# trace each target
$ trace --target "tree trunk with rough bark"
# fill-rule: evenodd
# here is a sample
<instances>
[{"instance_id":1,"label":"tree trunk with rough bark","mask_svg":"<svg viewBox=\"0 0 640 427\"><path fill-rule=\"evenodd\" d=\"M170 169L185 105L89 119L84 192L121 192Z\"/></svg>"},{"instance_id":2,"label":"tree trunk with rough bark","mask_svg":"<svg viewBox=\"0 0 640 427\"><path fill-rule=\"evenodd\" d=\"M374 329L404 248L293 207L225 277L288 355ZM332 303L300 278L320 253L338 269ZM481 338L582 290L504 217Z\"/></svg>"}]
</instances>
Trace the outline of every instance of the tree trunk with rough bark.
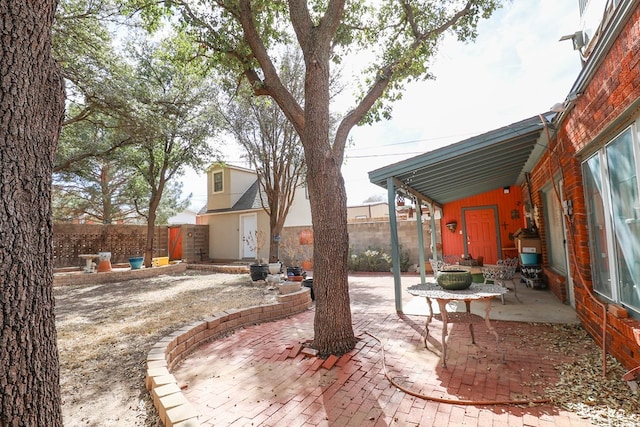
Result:
<instances>
[{"instance_id":1,"label":"tree trunk with rough bark","mask_svg":"<svg viewBox=\"0 0 640 427\"><path fill-rule=\"evenodd\" d=\"M314 326L314 346L321 355L335 354L341 355L353 349L356 341L353 330L348 287L348 242L346 194L343 178L341 172L341 159L337 159L332 150L329 133L329 49L322 53L315 51L313 55L304 59L307 65L305 88L305 127L302 139L304 147L314 235L314 292L316 300L316 310Z\"/></svg>"},{"instance_id":2,"label":"tree trunk with rough bark","mask_svg":"<svg viewBox=\"0 0 640 427\"><path fill-rule=\"evenodd\" d=\"M64 113L64 89L61 75L51 56L51 29L57 4L55 0L32 2L0 0L0 169L0 426L62 426L58 355L54 315L51 189L53 162Z\"/></svg>"}]
</instances>

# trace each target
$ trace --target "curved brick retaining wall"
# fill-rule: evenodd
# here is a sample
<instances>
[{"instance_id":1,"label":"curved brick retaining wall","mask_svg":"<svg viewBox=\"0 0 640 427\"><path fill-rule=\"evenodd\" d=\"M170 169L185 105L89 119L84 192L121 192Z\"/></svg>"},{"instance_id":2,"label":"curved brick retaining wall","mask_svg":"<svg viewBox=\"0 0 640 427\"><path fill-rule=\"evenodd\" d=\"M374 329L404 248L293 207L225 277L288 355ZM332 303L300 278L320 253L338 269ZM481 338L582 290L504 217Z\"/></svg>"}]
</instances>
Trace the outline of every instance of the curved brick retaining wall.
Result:
<instances>
[{"instance_id":1,"label":"curved brick retaining wall","mask_svg":"<svg viewBox=\"0 0 640 427\"><path fill-rule=\"evenodd\" d=\"M150 391L154 404L158 411L163 424L167 427L192 427L199 426L198 415L182 393L175 377L171 374L171 370L191 353L204 343L220 337L240 327L275 320L308 310L311 305L310 288L302 287L299 291L289 294L279 295L275 304L251 307L239 310L230 310L184 327L165 337L156 343L149 352L147 358L146 387Z\"/></svg>"}]
</instances>

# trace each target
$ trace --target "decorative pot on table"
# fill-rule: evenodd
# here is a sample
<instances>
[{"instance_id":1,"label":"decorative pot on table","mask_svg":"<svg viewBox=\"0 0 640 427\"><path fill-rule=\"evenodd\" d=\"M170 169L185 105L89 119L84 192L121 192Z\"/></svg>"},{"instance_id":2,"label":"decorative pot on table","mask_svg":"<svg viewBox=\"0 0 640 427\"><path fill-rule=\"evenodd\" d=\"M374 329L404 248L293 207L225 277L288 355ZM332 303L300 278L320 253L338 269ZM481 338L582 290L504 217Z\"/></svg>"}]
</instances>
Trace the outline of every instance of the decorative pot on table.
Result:
<instances>
[{"instance_id":1,"label":"decorative pot on table","mask_svg":"<svg viewBox=\"0 0 640 427\"><path fill-rule=\"evenodd\" d=\"M443 288L447 290L461 290L469 288L472 282L472 276L470 272L466 270L442 270L437 273L436 281Z\"/></svg>"}]
</instances>

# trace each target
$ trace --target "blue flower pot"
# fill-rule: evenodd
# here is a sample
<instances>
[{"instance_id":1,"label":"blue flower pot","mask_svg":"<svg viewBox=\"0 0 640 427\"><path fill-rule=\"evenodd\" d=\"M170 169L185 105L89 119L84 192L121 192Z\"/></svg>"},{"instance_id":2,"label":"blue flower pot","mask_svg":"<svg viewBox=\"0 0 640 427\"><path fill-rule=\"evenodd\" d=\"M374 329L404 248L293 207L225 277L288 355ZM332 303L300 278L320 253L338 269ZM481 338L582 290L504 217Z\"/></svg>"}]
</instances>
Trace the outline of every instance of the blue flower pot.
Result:
<instances>
[{"instance_id":1,"label":"blue flower pot","mask_svg":"<svg viewBox=\"0 0 640 427\"><path fill-rule=\"evenodd\" d=\"M128 259L132 270L136 269L140 269L142 267L144 259L144 257L133 257Z\"/></svg>"}]
</instances>

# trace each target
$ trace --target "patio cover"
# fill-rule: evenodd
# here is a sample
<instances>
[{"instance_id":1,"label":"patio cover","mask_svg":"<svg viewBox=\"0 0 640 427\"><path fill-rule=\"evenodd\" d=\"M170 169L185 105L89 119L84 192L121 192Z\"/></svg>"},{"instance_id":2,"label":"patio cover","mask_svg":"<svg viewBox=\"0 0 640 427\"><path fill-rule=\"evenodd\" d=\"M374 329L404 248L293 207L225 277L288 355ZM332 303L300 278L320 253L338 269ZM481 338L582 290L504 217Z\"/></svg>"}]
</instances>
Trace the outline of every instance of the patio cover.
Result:
<instances>
[{"instance_id":1,"label":"patio cover","mask_svg":"<svg viewBox=\"0 0 640 427\"><path fill-rule=\"evenodd\" d=\"M388 179L392 178L395 187L406 195L412 194L422 200L439 206L446 203L506 186L519 185L524 181L526 172L530 171L546 148L547 142L542 117L550 124L555 112L529 118L415 157L369 172L370 182L388 189Z\"/></svg>"},{"instance_id":2,"label":"patio cover","mask_svg":"<svg viewBox=\"0 0 640 427\"><path fill-rule=\"evenodd\" d=\"M396 300L396 311L402 312L400 271L399 264L399 247L394 202L396 193L415 198L430 205L430 212L435 207L441 208L443 204L503 187L521 184L548 147L548 134L545 130L545 126L549 127L556 113L550 112L526 119L415 157L369 172L370 182L387 189L388 195L392 253ZM425 262L420 210L416 208L417 218L417 231L420 255L420 271L423 284L425 280ZM431 214L432 231L435 229L435 215ZM435 247L435 235L432 233L432 246Z\"/></svg>"}]
</instances>

